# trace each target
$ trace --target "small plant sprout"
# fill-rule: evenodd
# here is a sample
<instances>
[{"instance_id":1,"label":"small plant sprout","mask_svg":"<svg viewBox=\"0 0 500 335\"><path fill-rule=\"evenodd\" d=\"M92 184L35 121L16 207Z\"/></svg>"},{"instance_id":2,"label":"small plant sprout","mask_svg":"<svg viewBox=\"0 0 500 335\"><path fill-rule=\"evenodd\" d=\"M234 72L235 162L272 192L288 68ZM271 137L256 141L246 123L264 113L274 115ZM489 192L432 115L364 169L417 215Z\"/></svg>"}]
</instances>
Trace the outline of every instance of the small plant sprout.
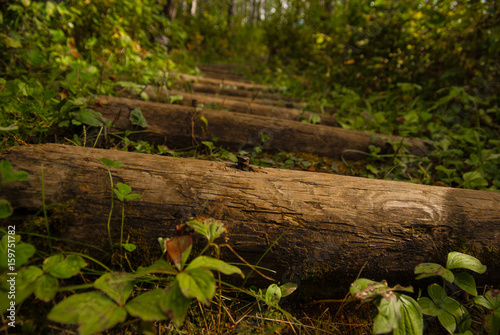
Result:
<instances>
[{"instance_id":1,"label":"small plant sprout","mask_svg":"<svg viewBox=\"0 0 500 335\"><path fill-rule=\"evenodd\" d=\"M120 239L120 250L122 253L122 247L126 247L126 250L130 251L135 249L135 246L127 243L127 247L123 243L123 235L125 216L125 200L132 200L137 199L141 197L141 195L136 193L131 193L132 189L129 185L119 182L113 190L115 194L119 200L122 204L121 220Z\"/></svg>"},{"instance_id":2,"label":"small plant sprout","mask_svg":"<svg viewBox=\"0 0 500 335\"><path fill-rule=\"evenodd\" d=\"M111 238L110 226L111 220L114 204L114 199L113 192L114 188L112 176L110 169L110 167L118 168L123 167L124 163L116 161L111 160L103 157L98 159L105 165L108 172L109 177L111 186L111 202L110 211L108 216L107 231L111 249L113 249L113 244Z\"/></svg>"}]
</instances>

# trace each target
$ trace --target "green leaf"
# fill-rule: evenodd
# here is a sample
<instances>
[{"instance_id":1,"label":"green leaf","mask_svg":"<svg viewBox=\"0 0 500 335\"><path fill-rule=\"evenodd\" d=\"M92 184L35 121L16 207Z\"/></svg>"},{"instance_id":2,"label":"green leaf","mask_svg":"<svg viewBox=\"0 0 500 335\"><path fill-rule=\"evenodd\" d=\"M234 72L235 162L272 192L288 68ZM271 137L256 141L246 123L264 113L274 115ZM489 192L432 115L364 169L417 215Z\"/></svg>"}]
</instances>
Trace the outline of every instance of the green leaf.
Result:
<instances>
[{"instance_id":1,"label":"green leaf","mask_svg":"<svg viewBox=\"0 0 500 335\"><path fill-rule=\"evenodd\" d=\"M309 118L308 122L313 124L317 124L321 123L321 117L317 114L311 114L309 117Z\"/></svg>"},{"instance_id":2,"label":"green leaf","mask_svg":"<svg viewBox=\"0 0 500 335\"><path fill-rule=\"evenodd\" d=\"M64 259L64 255L62 254L56 254L45 259L42 266L44 272L50 272L57 264L61 263Z\"/></svg>"},{"instance_id":3,"label":"green leaf","mask_svg":"<svg viewBox=\"0 0 500 335\"><path fill-rule=\"evenodd\" d=\"M143 115L142 110L139 108L134 108L131 112L130 116L130 120L132 124L132 125L136 125L141 127L143 128L147 128L148 126L147 122Z\"/></svg>"},{"instance_id":4,"label":"green leaf","mask_svg":"<svg viewBox=\"0 0 500 335\"><path fill-rule=\"evenodd\" d=\"M134 251L136 248L136 246L135 245L130 243L127 243L122 245L124 249L130 252Z\"/></svg>"},{"instance_id":5,"label":"green leaf","mask_svg":"<svg viewBox=\"0 0 500 335\"><path fill-rule=\"evenodd\" d=\"M132 189L128 184L123 184L125 183L118 182L116 186L120 194L121 193L123 195L129 194L130 193Z\"/></svg>"},{"instance_id":6,"label":"green leaf","mask_svg":"<svg viewBox=\"0 0 500 335\"><path fill-rule=\"evenodd\" d=\"M132 200L136 199L141 198L141 195L136 193L132 193L134 194L129 194L124 197L125 200Z\"/></svg>"},{"instance_id":7,"label":"green leaf","mask_svg":"<svg viewBox=\"0 0 500 335\"><path fill-rule=\"evenodd\" d=\"M165 314L160 307L160 300L164 291L163 289L156 289L143 293L129 301L124 307L131 316L138 317L145 321L154 321L163 320L167 318Z\"/></svg>"},{"instance_id":8,"label":"green leaf","mask_svg":"<svg viewBox=\"0 0 500 335\"><path fill-rule=\"evenodd\" d=\"M226 233L226 229L223 224L213 219L209 218L201 222L197 220L188 221L186 224L191 228L197 233L202 235L206 237L210 243L221 236L225 231Z\"/></svg>"},{"instance_id":9,"label":"green leaf","mask_svg":"<svg viewBox=\"0 0 500 335\"><path fill-rule=\"evenodd\" d=\"M174 274L172 275L177 274L177 271L169 264L164 260L160 259L150 266L148 267L139 267L137 271L135 272L135 276L140 277L138 276L143 276L147 275L151 273L155 273Z\"/></svg>"},{"instance_id":10,"label":"green leaf","mask_svg":"<svg viewBox=\"0 0 500 335\"><path fill-rule=\"evenodd\" d=\"M10 162L5 160L1 160L3 161L0 161L0 174L1 178L0 182L2 183L9 182L24 181L28 179L29 177L28 173L24 171L13 172L13 168Z\"/></svg>"},{"instance_id":11,"label":"green leaf","mask_svg":"<svg viewBox=\"0 0 500 335\"><path fill-rule=\"evenodd\" d=\"M202 145L203 144L209 148L210 150L214 150L215 148L214 144L212 143L214 142L208 141L202 141Z\"/></svg>"},{"instance_id":12,"label":"green leaf","mask_svg":"<svg viewBox=\"0 0 500 335\"><path fill-rule=\"evenodd\" d=\"M133 283L135 276L129 273L121 272L108 272L103 275L98 279L94 282L94 287L103 291L120 306L123 306L128 298L132 292L134 287Z\"/></svg>"},{"instance_id":13,"label":"green leaf","mask_svg":"<svg viewBox=\"0 0 500 335\"><path fill-rule=\"evenodd\" d=\"M422 298L418 299L418 303L424 314L434 316L438 316L443 310L436 306L432 300L426 297L420 297Z\"/></svg>"},{"instance_id":14,"label":"green leaf","mask_svg":"<svg viewBox=\"0 0 500 335\"><path fill-rule=\"evenodd\" d=\"M367 299L370 300L384 292L388 290L387 284L385 282L378 282L363 278L360 278L351 284L350 291L351 294L354 298L363 300Z\"/></svg>"},{"instance_id":15,"label":"green leaf","mask_svg":"<svg viewBox=\"0 0 500 335\"><path fill-rule=\"evenodd\" d=\"M6 200L0 199L0 219L3 219L8 217L12 215L13 214L13 210L11 204Z\"/></svg>"},{"instance_id":16,"label":"green leaf","mask_svg":"<svg viewBox=\"0 0 500 335\"><path fill-rule=\"evenodd\" d=\"M176 277L179 284L182 294L187 298L195 298L204 304L208 306L215 293L215 279L212 272L206 269L200 268L197 268L189 270L187 268L186 271L179 273Z\"/></svg>"},{"instance_id":17,"label":"green leaf","mask_svg":"<svg viewBox=\"0 0 500 335\"><path fill-rule=\"evenodd\" d=\"M296 283L293 283L289 282L291 283L286 283L280 286L281 294L282 297L285 297L291 294L296 290L298 286Z\"/></svg>"},{"instance_id":18,"label":"green leaf","mask_svg":"<svg viewBox=\"0 0 500 335\"><path fill-rule=\"evenodd\" d=\"M442 312L442 313L438 315L438 319L443 327L451 334L455 333L456 327L456 321L454 317L449 313L445 311Z\"/></svg>"},{"instance_id":19,"label":"green leaf","mask_svg":"<svg viewBox=\"0 0 500 335\"><path fill-rule=\"evenodd\" d=\"M473 276L468 273L462 272L463 273L459 273L455 274L455 278L454 283L466 292L474 296L477 296L477 292L475 280L474 280Z\"/></svg>"},{"instance_id":20,"label":"green leaf","mask_svg":"<svg viewBox=\"0 0 500 335\"><path fill-rule=\"evenodd\" d=\"M476 258L472 256L458 252L449 252L448 256L446 268L450 270L457 268L462 268L470 270L481 274L486 271L486 266L481 264L481 262Z\"/></svg>"},{"instance_id":21,"label":"green leaf","mask_svg":"<svg viewBox=\"0 0 500 335\"><path fill-rule=\"evenodd\" d=\"M127 314L126 310L122 307L118 306L104 294L97 292L88 292L90 293L74 294L56 305L50 312L47 317L49 320L66 324L76 324L80 325L79 334L85 335L98 333L110 328L126 320Z\"/></svg>"},{"instance_id":22,"label":"green leaf","mask_svg":"<svg viewBox=\"0 0 500 335\"><path fill-rule=\"evenodd\" d=\"M458 331L461 333L466 332L470 327L472 323L471 317L467 309L462 305L460 305L460 309L461 315L462 316L456 317L458 327Z\"/></svg>"},{"instance_id":23,"label":"green leaf","mask_svg":"<svg viewBox=\"0 0 500 335\"><path fill-rule=\"evenodd\" d=\"M464 173L462 177L464 180L464 187L467 188L485 187L488 186L488 181L482 176L481 172L477 171L473 171L465 173Z\"/></svg>"},{"instance_id":24,"label":"green leaf","mask_svg":"<svg viewBox=\"0 0 500 335\"><path fill-rule=\"evenodd\" d=\"M440 306L442 308L449 313L456 317L461 317L463 313L462 312L462 308L461 310L462 305L451 297L446 297Z\"/></svg>"},{"instance_id":25,"label":"green leaf","mask_svg":"<svg viewBox=\"0 0 500 335\"><path fill-rule=\"evenodd\" d=\"M115 189L114 189L113 190L119 201L123 202L124 200L124 196L119 190Z\"/></svg>"},{"instance_id":26,"label":"green leaf","mask_svg":"<svg viewBox=\"0 0 500 335\"><path fill-rule=\"evenodd\" d=\"M237 163L236 162L238 161L237 156L232 153L228 153L228 154L227 158L233 162Z\"/></svg>"},{"instance_id":27,"label":"green leaf","mask_svg":"<svg viewBox=\"0 0 500 335\"><path fill-rule=\"evenodd\" d=\"M432 263L422 263L417 265L414 271L414 273L418 275L415 279L420 279L435 276L440 276L452 284L454 280L454 274L449 270L438 264Z\"/></svg>"},{"instance_id":28,"label":"green leaf","mask_svg":"<svg viewBox=\"0 0 500 335\"><path fill-rule=\"evenodd\" d=\"M408 334L419 335L423 334L423 318L421 310L419 304L412 298L408 296L402 294L398 294L398 297L401 303L400 307L401 317L396 330L395 328L393 335L401 335Z\"/></svg>"},{"instance_id":29,"label":"green leaf","mask_svg":"<svg viewBox=\"0 0 500 335\"><path fill-rule=\"evenodd\" d=\"M500 308L500 290L496 289L493 289L488 291L482 296L474 297L473 300L476 304L487 308L492 310L495 309Z\"/></svg>"},{"instance_id":30,"label":"green leaf","mask_svg":"<svg viewBox=\"0 0 500 335\"><path fill-rule=\"evenodd\" d=\"M428 286L428 293L436 305L441 306L446 298L448 297L446 293L442 287L434 283Z\"/></svg>"},{"instance_id":31,"label":"green leaf","mask_svg":"<svg viewBox=\"0 0 500 335\"><path fill-rule=\"evenodd\" d=\"M98 157L98 158L105 166L110 167L120 168L121 167L125 164L123 163L118 161L114 161L103 157Z\"/></svg>"},{"instance_id":32,"label":"green leaf","mask_svg":"<svg viewBox=\"0 0 500 335\"><path fill-rule=\"evenodd\" d=\"M202 121L205 125L205 127L208 127L208 120L202 115L198 117L201 119L199 120L203 120Z\"/></svg>"},{"instance_id":33,"label":"green leaf","mask_svg":"<svg viewBox=\"0 0 500 335\"><path fill-rule=\"evenodd\" d=\"M99 127L102 126L102 122L98 119L101 114L97 112L87 109L86 110L82 110L77 113L74 117L75 120L84 124L95 127Z\"/></svg>"},{"instance_id":34,"label":"green leaf","mask_svg":"<svg viewBox=\"0 0 500 335\"><path fill-rule=\"evenodd\" d=\"M34 292L36 297L48 303L55 295L57 291L58 287L58 280L49 274L45 274L38 278L35 284L35 288Z\"/></svg>"},{"instance_id":35,"label":"green leaf","mask_svg":"<svg viewBox=\"0 0 500 335\"><path fill-rule=\"evenodd\" d=\"M488 314L485 318L484 323L484 327L488 335L498 335L500 332L500 309L496 309L493 313Z\"/></svg>"},{"instance_id":36,"label":"green leaf","mask_svg":"<svg viewBox=\"0 0 500 335\"><path fill-rule=\"evenodd\" d=\"M279 286L275 284L271 284L267 289L266 291L265 298L266 303L271 306L277 306L282 296L280 287Z\"/></svg>"},{"instance_id":37,"label":"green leaf","mask_svg":"<svg viewBox=\"0 0 500 335\"><path fill-rule=\"evenodd\" d=\"M241 270L237 267L229 264L223 261L207 256L199 256L192 261L185 270L189 270L197 268L209 269L210 270L219 271L227 275L235 274L239 274L243 279L244 276Z\"/></svg>"},{"instance_id":38,"label":"green leaf","mask_svg":"<svg viewBox=\"0 0 500 335\"><path fill-rule=\"evenodd\" d=\"M181 291L177 279L172 282L172 283L163 293L160 298L160 307L165 314L172 320L177 327L180 327L184 321L191 303L191 299L185 297Z\"/></svg>"},{"instance_id":39,"label":"green leaf","mask_svg":"<svg viewBox=\"0 0 500 335\"><path fill-rule=\"evenodd\" d=\"M387 316L381 313L378 313L376 317L374 318L373 329L373 333L376 334L385 334L392 331L392 330L396 329L397 325L397 324L394 323L394 320L392 320Z\"/></svg>"},{"instance_id":40,"label":"green leaf","mask_svg":"<svg viewBox=\"0 0 500 335\"><path fill-rule=\"evenodd\" d=\"M183 96L181 95L171 95L169 98L171 104L173 104L178 101L182 101L183 100ZM200 117L201 119L201 116Z\"/></svg>"},{"instance_id":41,"label":"green leaf","mask_svg":"<svg viewBox=\"0 0 500 335\"><path fill-rule=\"evenodd\" d=\"M14 236L6 234L2 238L0 246L0 269L5 268L13 265L8 263L8 257L9 249L12 249L9 251L15 251L15 255L14 260L15 260L14 267L19 268L26 263L36 252L36 248L32 245L28 243L19 243L20 239L20 235L14 235Z\"/></svg>"},{"instance_id":42,"label":"green leaf","mask_svg":"<svg viewBox=\"0 0 500 335\"><path fill-rule=\"evenodd\" d=\"M61 262L50 267L48 271L51 275L57 278L66 279L71 277L75 275L79 272L81 268L88 264L79 256L75 255L70 255Z\"/></svg>"},{"instance_id":43,"label":"green leaf","mask_svg":"<svg viewBox=\"0 0 500 335\"><path fill-rule=\"evenodd\" d=\"M32 294L35 288L35 283L38 278L43 275L43 271L39 267L35 266L30 266L20 270L17 275L16 282L16 304L17 304L23 301Z\"/></svg>"}]
</instances>

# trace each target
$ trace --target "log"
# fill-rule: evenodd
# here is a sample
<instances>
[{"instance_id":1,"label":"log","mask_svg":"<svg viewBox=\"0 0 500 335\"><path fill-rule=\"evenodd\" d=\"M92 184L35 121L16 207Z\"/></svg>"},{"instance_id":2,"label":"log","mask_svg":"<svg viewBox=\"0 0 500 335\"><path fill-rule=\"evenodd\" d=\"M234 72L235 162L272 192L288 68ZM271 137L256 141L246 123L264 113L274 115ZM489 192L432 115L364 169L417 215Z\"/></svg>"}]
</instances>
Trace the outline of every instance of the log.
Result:
<instances>
[{"instance_id":1,"label":"log","mask_svg":"<svg viewBox=\"0 0 500 335\"><path fill-rule=\"evenodd\" d=\"M236 72L236 67L229 64L204 64L199 66L200 70L203 72L204 76L216 79L228 79L243 82L249 82L249 80L243 77L243 76Z\"/></svg>"},{"instance_id":2,"label":"log","mask_svg":"<svg viewBox=\"0 0 500 335\"><path fill-rule=\"evenodd\" d=\"M256 90L271 92L279 92L279 89L273 88L265 85L255 84L231 80L209 78L184 74L179 74L178 76L180 80L183 80L190 83L204 83L216 85L227 85L234 86L238 89L245 89L253 91Z\"/></svg>"},{"instance_id":3,"label":"log","mask_svg":"<svg viewBox=\"0 0 500 335\"><path fill-rule=\"evenodd\" d=\"M217 140L217 144L234 151L247 150L260 145L266 150L283 150L289 152L305 152L338 159L342 157L352 160L367 158L359 152L369 152L369 146L374 145L382 148L382 153L390 152L392 148L383 138L389 138L394 141L402 141L401 137L381 135L371 133L292 121L256 115L251 115L207 109L197 110L191 107L148 102L130 99L109 97L102 96L92 108L101 113L106 119L111 121L115 120L114 125L118 130L135 129L130 123L130 112L136 108L140 108L149 125L147 133L135 134L141 139L160 144L165 144L171 148L185 148L205 140L209 141L215 136ZM427 142L414 139L404 140L409 143L408 148L411 153L419 155L426 155L429 146ZM261 134L265 134L270 138L266 143L261 144ZM201 116L208 120L208 127L203 123ZM345 151L350 149L355 151Z\"/></svg>"},{"instance_id":4,"label":"log","mask_svg":"<svg viewBox=\"0 0 500 335\"><path fill-rule=\"evenodd\" d=\"M202 104L208 108L216 110L229 110L232 112L273 117L277 118L297 121L308 120L313 114L318 115L321 119L321 124L334 126L338 125L334 117L330 115L326 115L303 111L284 107L263 105L249 98L244 101L230 97L221 97L187 93L182 91L168 90L147 85L141 92L148 94L149 101L156 102L160 102L169 103L171 96L182 96L183 99L175 103L185 106L192 106L195 100L197 104ZM138 99L140 98L139 94L132 87L124 87L117 85L115 89L118 96L122 97Z\"/></svg>"},{"instance_id":5,"label":"log","mask_svg":"<svg viewBox=\"0 0 500 335\"><path fill-rule=\"evenodd\" d=\"M203 84L193 83L187 85L187 91L193 93L204 93L233 99L238 98L250 98L244 100L250 101L254 101L261 104L277 104L279 103L283 105L298 105L298 99L294 99L281 96L274 93L267 93L260 90L246 90L238 89L234 86L219 84L221 85Z\"/></svg>"},{"instance_id":6,"label":"log","mask_svg":"<svg viewBox=\"0 0 500 335\"><path fill-rule=\"evenodd\" d=\"M489 271L479 277L488 279L490 284L500 282L498 251L500 247L500 193L448 188L308 172L265 168L243 171L228 163L176 158L108 150L50 144L11 147L0 154L0 159L11 161L15 171L27 171L30 180L3 184L0 196L13 204L15 214L1 225L18 224L18 231L22 230L19 221L23 214L36 212L42 208L40 173L43 164L46 204L57 219L50 222L53 235L106 248L109 244L106 229L110 200L110 183L107 170L97 157L103 157L125 163L122 168L111 168L114 183L124 182L143 197L126 203L125 237L130 234L130 242L136 244L140 255L159 255L157 238L175 235L175 226L201 214L223 222L228 229L227 242L244 258L253 265L270 248L260 265L276 271L270 275L280 282L298 282L304 291L316 297L344 294L361 269L363 277L403 284L413 278L414 265L423 262L442 262L445 255L459 243L466 241L478 249L498 250L496 258L485 261ZM113 241L119 237L120 211L116 202L112 221ZM225 248L223 258L240 262ZM57 210L56 204L67 204ZM260 284L260 277L251 277Z\"/></svg>"}]
</instances>

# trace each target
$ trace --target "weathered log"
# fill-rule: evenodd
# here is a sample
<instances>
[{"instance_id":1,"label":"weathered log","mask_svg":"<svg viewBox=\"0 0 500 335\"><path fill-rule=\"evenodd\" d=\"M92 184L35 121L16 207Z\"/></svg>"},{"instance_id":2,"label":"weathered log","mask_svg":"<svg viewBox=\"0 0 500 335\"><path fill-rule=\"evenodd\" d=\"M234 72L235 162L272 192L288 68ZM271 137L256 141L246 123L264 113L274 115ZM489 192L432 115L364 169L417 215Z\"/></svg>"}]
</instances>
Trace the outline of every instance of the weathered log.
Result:
<instances>
[{"instance_id":1,"label":"weathered log","mask_svg":"<svg viewBox=\"0 0 500 335\"><path fill-rule=\"evenodd\" d=\"M106 227L110 203L110 183L107 170L97 157L103 157L125 163L122 168L111 168L114 183L127 183L141 198L126 203L125 237L130 234L130 242L138 246L138 253L151 254L160 250L156 238L174 236L175 226L200 214L217 219L226 225L228 242L244 259L253 264L270 248L260 265L276 271L273 277L280 281L300 281L303 288L311 288L317 296L329 296L328 288L345 292L363 267L363 277L389 280L389 284L404 283L413 277L413 267L420 262L440 261L460 241L468 241L478 248L500 249L500 193L438 187L326 174L265 168L257 168L253 171L243 171L228 163L166 157L116 151L48 144L8 148L0 155L0 159L11 161L15 171L27 171L31 177L27 181L4 184L0 196L14 205L14 216L1 224L16 224L16 213L23 214L38 211L42 206L40 171L43 164L46 205L53 211L61 203L66 205L57 211L57 219L52 222L51 232L55 235L104 247L109 245ZM479 277L488 278L490 284L500 282L500 272L497 259L486 263L489 272ZM119 236L120 214L116 202L112 221L113 241ZM239 261L225 248L224 259Z\"/></svg>"},{"instance_id":2,"label":"weathered log","mask_svg":"<svg viewBox=\"0 0 500 335\"><path fill-rule=\"evenodd\" d=\"M299 105L297 99L288 98L274 93L267 93L260 90L246 90L238 89L234 86L226 85L219 85L205 84L193 83L186 86L188 92L197 93L202 93L215 95L232 99L241 98L249 98L248 101L254 101L261 104L278 104Z\"/></svg>"},{"instance_id":3,"label":"weathered log","mask_svg":"<svg viewBox=\"0 0 500 335\"><path fill-rule=\"evenodd\" d=\"M183 80L192 83L205 83L217 85L228 85L237 87L238 89L257 90L265 91L270 92L279 92L279 89L274 88L267 86L258 84L254 84L232 80L208 78L204 77L184 74L179 74L178 76L180 80Z\"/></svg>"},{"instance_id":4,"label":"weathered log","mask_svg":"<svg viewBox=\"0 0 500 335\"><path fill-rule=\"evenodd\" d=\"M150 101L167 103L170 102L172 96L183 96L182 100L175 103L185 106L192 106L194 100L198 104L202 104L208 108L215 110L229 110L232 112L266 116L297 121L308 120L314 114L320 117L321 124L334 126L338 125L335 119L332 115L323 115L284 107L263 105L249 98L245 102L239 99L235 99L231 97L222 97L199 94L194 94L173 90L167 90L147 85L141 92L147 93ZM117 95L123 97L139 98L139 94L133 88L117 86L116 91Z\"/></svg>"},{"instance_id":5,"label":"weathered log","mask_svg":"<svg viewBox=\"0 0 500 335\"><path fill-rule=\"evenodd\" d=\"M289 152L306 152L321 156L333 157L338 159L342 157L353 160L366 158L361 152L369 152L369 145L381 147L383 152L389 152L391 147L384 138L388 138L394 141L402 141L401 137L381 135L358 131L292 121L256 115L251 115L206 109L198 110L192 107L147 102L131 99L107 97L100 97L92 109L102 113L105 118L111 121L115 120L114 127L124 130L135 128L131 125L130 112L136 108L140 108L149 125L148 132L135 135L145 140L166 145L171 148L184 148L205 140L211 140L215 135L218 144L231 150L238 150L252 148L261 144L263 149L274 150L283 150ZM427 142L413 139L403 140L408 143L408 148L411 153L424 156L429 148ZM268 135L269 140L262 145L262 134ZM201 115L208 121L208 128L202 120Z\"/></svg>"},{"instance_id":6,"label":"weathered log","mask_svg":"<svg viewBox=\"0 0 500 335\"><path fill-rule=\"evenodd\" d=\"M243 82L251 82L245 78L240 74L236 72L236 66L231 66L231 64L204 64L199 66L200 70L203 72L204 76L216 79L228 79Z\"/></svg>"}]
</instances>

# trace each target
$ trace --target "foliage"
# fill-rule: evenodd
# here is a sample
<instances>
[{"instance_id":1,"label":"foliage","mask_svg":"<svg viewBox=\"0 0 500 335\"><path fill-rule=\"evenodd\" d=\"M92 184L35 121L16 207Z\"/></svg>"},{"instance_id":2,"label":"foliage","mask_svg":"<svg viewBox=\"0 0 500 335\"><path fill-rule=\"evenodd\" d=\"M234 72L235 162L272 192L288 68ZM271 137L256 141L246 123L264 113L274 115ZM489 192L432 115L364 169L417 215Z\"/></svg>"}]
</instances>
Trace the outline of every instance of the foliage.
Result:
<instances>
[{"instance_id":1,"label":"foliage","mask_svg":"<svg viewBox=\"0 0 500 335\"><path fill-rule=\"evenodd\" d=\"M436 317L449 334L454 334L458 329L458 333L473 335L470 329L472 322L468 307L447 295L447 285L441 286L435 283L430 284L427 289L429 297L419 297L417 301L406 295L394 291L400 291L413 293L413 287L404 288L398 285L390 289L385 281L379 282L366 279L358 279L351 286L350 292L353 298L363 302L372 301L380 311L374 320L373 331L376 335L391 332L395 334L423 334L423 314ZM488 290L483 297L478 295L474 278L467 272L454 273L450 270L459 269L466 269L480 274L486 272L486 267L479 260L472 256L457 252L449 252L446 267L433 263L420 263L415 269L416 279L420 279L437 276L442 278L446 283L453 284L468 294L474 296L473 300L482 317L484 329L489 334L497 334L500 327L500 321L498 317L500 302L498 298L500 291L496 289ZM485 314L480 307L484 307L488 310ZM469 304L469 308L473 307Z\"/></svg>"},{"instance_id":2,"label":"foliage","mask_svg":"<svg viewBox=\"0 0 500 335\"><path fill-rule=\"evenodd\" d=\"M160 239L163 243L162 247L167 251L176 268L161 259L146 268L139 268L135 273L115 272L107 272L94 282L94 287L102 292L90 292L73 295L56 305L48 315L49 319L57 322L81 325L79 329L80 334L91 334L109 329L118 323L123 322L128 314L149 321L163 320L170 318L178 328L183 324L192 299L196 299L207 306L215 295L216 281L212 271L218 271L227 275L236 274L244 275L240 269L215 258L203 255L199 255L187 264L192 245L192 238L187 235L173 237L169 239ZM129 300L134 288L134 281L154 273L170 274L175 276L164 289L159 288L137 295L133 299ZM225 230L221 224L211 221L207 225L214 228L202 229L202 223L197 224L199 233L207 233L206 237L210 240L214 235L208 232L213 231L221 233Z\"/></svg>"},{"instance_id":3,"label":"foliage","mask_svg":"<svg viewBox=\"0 0 500 335\"><path fill-rule=\"evenodd\" d=\"M10 162L5 160L1 160L0 163L0 190L4 183L20 181L27 180L29 176L26 172L23 171L13 172L13 168ZM4 199L0 199L0 219L8 218L13 212L10 202Z\"/></svg>"},{"instance_id":4,"label":"foliage","mask_svg":"<svg viewBox=\"0 0 500 335\"><path fill-rule=\"evenodd\" d=\"M1 5L2 9L0 41L0 148L25 143L42 143L82 132L82 126L102 127L102 122L97 120L89 107L89 94L112 94L116 80L122 78L145 84L165 85L172 70L178 66L168 56L168 51L180 50L176 54L182 53L183 30L161 15L162 7L155 1L120 0L116 1L93 1L74 0L67 2L12 1ZM176 41L167 47L159 37Z\"/></svg>"}]
</instances>

